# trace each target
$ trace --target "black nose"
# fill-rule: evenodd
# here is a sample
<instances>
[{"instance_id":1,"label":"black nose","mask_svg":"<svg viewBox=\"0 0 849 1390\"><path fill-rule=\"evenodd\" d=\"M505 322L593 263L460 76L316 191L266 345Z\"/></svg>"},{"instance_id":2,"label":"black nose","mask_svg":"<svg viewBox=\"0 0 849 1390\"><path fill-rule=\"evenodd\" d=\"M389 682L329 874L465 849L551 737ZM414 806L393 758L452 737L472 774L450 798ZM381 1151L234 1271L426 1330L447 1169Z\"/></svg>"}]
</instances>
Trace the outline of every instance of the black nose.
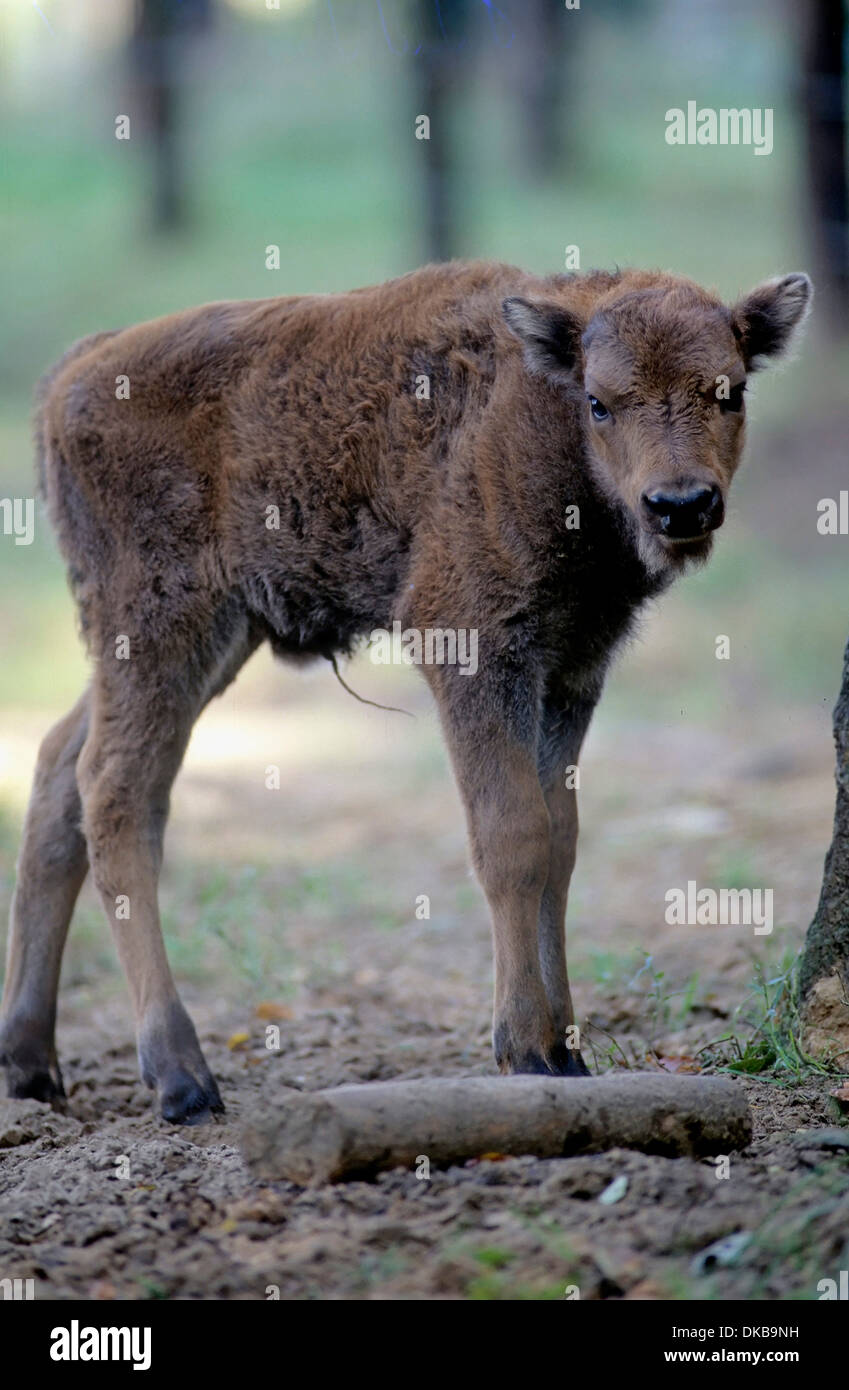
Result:
<instances>
[{"instance_id":1,"label":"black nose","mask_svg":"<svg viewBox=\"0 0 849 1390\"><path fill-rule=\"evenodd\" d=\"M682 490L657 490L643 494L642 502L655 530L673 539L691 539L704 535L722 524L724 512L722 497L718 486L712 485Z\"/></svg>"}]
</instances>

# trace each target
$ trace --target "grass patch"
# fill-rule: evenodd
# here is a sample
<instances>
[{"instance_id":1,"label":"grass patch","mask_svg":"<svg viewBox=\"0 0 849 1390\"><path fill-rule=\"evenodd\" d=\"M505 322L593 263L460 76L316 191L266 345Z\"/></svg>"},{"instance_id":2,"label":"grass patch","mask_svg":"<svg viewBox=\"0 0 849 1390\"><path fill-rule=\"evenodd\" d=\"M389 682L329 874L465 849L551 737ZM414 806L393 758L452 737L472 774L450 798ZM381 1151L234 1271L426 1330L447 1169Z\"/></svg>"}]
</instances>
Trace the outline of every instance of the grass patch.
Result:
<instances>
[{"instance_id":1,"label":"grass patch","mask_svg":"<svg viewBox=\"0 0 849 1390\"><path fill-rule=\"evenodd\" d=\"M783 970L771 976L760 962L754 962L755 976L748 996L735 1012L736 1028L704 1049L700 1053L703 1063L734 1074L756 1076L762 1079L798 1084L810 1075L828 1075L840 1071L829 1063L813 1057L802 1047L797 982L798 959L785 957Z\"/></svg>"}]
</instances>

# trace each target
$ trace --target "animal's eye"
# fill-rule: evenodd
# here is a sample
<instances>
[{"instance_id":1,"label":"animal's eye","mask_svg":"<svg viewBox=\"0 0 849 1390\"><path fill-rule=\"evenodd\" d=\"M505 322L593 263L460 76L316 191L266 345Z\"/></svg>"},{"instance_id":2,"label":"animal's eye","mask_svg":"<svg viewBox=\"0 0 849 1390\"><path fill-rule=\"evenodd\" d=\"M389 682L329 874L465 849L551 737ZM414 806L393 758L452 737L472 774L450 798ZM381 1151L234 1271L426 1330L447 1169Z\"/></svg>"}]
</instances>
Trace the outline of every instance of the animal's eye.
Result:
<instances>
[{"instance_id":1,"label":"animal's eye","mask_svg":"<svg viewBox=\"0 0 849 1390\"><path fill-rule=\"evenodd\" d=\"M606 420L609 416L609 411L594 395L588 395L588 399L593 418L597 421L601 421Z\"/></svg>"},{"instance_id":2,"label":"animal's eye","mask_svg":"<svg viewBox=\"0 0 849 1390\"><path fill-rule=\"evenodd\" d=\"M731 388L728 398L719 398L718 403L722 412L729 412L738 413L742 409L744 394L747 383L743 382Z\"/></svg>"}]
</instances>

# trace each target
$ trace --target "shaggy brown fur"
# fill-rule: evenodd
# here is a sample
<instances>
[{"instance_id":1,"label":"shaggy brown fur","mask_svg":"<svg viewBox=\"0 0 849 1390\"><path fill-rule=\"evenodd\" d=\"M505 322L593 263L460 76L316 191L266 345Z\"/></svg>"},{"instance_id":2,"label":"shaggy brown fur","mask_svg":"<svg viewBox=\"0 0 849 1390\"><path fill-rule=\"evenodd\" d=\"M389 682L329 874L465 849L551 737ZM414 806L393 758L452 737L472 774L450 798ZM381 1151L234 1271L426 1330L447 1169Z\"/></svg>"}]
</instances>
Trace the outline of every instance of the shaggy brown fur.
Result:
<instances>
[{"instance_id":1,"label":"shaggy brown fur","mask_svg":"<svg viewBox=\"0 0 849 1390\"><path fill-rule=\"evenodd\" d=\"M90 864L129 980L137 1021L141 1070L169 1120L199 1120L221 1107L220 1097L170 975L158 923L157 883L170 788L197 716L262 641L292 658L345 652L375 627L478 629L479 669L473 677L448 664L423 668L436 699L467 814L474 861L491 907L496 955L494 1047L502 1071L585 1071L563 1034L572 1021L564 942L564 915L577 831L577 807L562 770L575 763L612 654L642 603L692 560L705 559L742 449L745 372L782 350L809 303L810 283L802 274L767 283L732 309L689 281L653 271L536 278L504 264L459 263L430 267L378 287L343 294L215 304L81 342L42 383L37 427L41 482L65 557L94 666L91 688L42 746L25 832L13 907L0 1039L11 1094L51 1099L62 1091L53 1033L61 951L77 892ZM129 377L130 399L116 399L116 377ZM115 915L118 896L129 899L130 919ZM430 400L415 394L420 377L430 378ZM280 527L268 526L268 507L279 507ZM121 637L129 639L129 660L115 654Z\"/></svg>"}]
</instances>

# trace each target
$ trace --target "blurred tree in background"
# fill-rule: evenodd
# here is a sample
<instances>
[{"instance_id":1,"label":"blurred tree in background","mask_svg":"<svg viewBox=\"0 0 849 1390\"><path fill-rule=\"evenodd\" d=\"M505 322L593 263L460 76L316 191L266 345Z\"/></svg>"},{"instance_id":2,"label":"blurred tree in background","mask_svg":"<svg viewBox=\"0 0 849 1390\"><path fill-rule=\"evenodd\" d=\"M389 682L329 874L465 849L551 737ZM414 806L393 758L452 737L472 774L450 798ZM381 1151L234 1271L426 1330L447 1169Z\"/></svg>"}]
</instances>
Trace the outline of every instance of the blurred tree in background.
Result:
<instances>
[{"instance_id":1,"label":"blurred tree in background","mask_svg":"<svg viewBox=\"0 0 849 1390\"><path fill-rule=\"evenodd\" d=\"M452 124L457 119L456 98L460 86L469 80L469 51L466 45L470 0L416 0L414 14L420 43L411 53L411 77L420 96L419 114L426 116L430 122L429 138L422 140L423 199L425 216L424 253L429 260L446 260L456 254L457 174Z\"/></svg>"},{"instance_id":2,"label":"blurred tree in background","mask_svg":"<svg viewBox=\"0 0 849 1390\"><path fill-rule=\"evenodd\" d=\"M134 23L129 45L129 62L134 81L138 115L150 144L152 159L152 223L158 231L171 231L182 225L187 217L187 196L185 174L181 161L180 124L183 71L187 49L192 39L210 26L214 0L135 0Z\"/></svg>"},{"instance_id":3,"label":"blurred tree in background","mask_svg":"<svg viewBox=\"0 0 849 1390\"><path fill-rule=\"evenodd\" d=\"M571 25L568 30L559 6L547 0L524 0L522 23L517 33L517 80L514 96L520 121L523 161L528 172L535 178L547 178L557 173L564 173L574 155L574 126L567 117L575 111L570 101L571 88L574 81L581 25Z\"/></svg>"},{"instance_id":4,"label":"blurred tree in background","mask_svg":"<svg viewBox=\"0 0 849 1390\"><path fill-rule=\"evenodd\" d=\"M444 260L458 254L457 233L458 174L455 125L460 101L472 78L473 51L469 43L472 14L478 0L415 0L413 16L418 43L410 55L411 77L420 96L420 112L430 117L430 138L423 142L423 173L425 220L424 254L431 260ZM569 34L557 0L524 0L519 22L508 43L515 56L511 82L503 94L513 110L520 135L520 159L526 175L540 181L566 173L575 151L569 114L575 114L570 99L579 50L580 25L573 25Z\"/></svg>"},{"instance_id":5,"label":"blurred tree in background","mask_svg":"<svg viewBox=\"0 0 849 1390\"><path fill-rule=\"evenodd\" d=\"M849 307L849 228L847 224L846 56L847 36L844 0L809 0L806 7L808 27L804 57L803 106L816 276L819 291L818 304L826 325L845 334Z\"/></svg>"},{"instance_id":6,"label":"blurred tree in background","mask_svg":"<svg viewBox=\"0 0 849 1390\"><path fill-rule=\"evenodd\" d=\"M593 0L574 10L559 0L283 0L158 0L40 0L39 12L23 1L0 10L0 106L7 130L2 150L15 216L9 229L7 319L18 317L9 369L17 391L74 335L203 299L343 287L404 272L426 259L488 255L542 270L564 269L564 246L580 246L581 265L662 264L736 294L754 277L812 261L819 295L815 327L829 316L842 335L846 322L845 0L746 0ZM707 105L776 108L776 144L770 159L753 159L751 149L671 149L664 142L664 110L692 98ZM282 248L279 283L269 280L262 252L270 241ZM132 116L133 140L117 147L113 122L124 111ZM430 139L415 141L414 122L421 113L430 117ZM64 228L62 267L51 246L56 226ZM124 238L134 237L130 275ZM191 236L160 235L191 225Z\"/></svg>"}]
</instances>

